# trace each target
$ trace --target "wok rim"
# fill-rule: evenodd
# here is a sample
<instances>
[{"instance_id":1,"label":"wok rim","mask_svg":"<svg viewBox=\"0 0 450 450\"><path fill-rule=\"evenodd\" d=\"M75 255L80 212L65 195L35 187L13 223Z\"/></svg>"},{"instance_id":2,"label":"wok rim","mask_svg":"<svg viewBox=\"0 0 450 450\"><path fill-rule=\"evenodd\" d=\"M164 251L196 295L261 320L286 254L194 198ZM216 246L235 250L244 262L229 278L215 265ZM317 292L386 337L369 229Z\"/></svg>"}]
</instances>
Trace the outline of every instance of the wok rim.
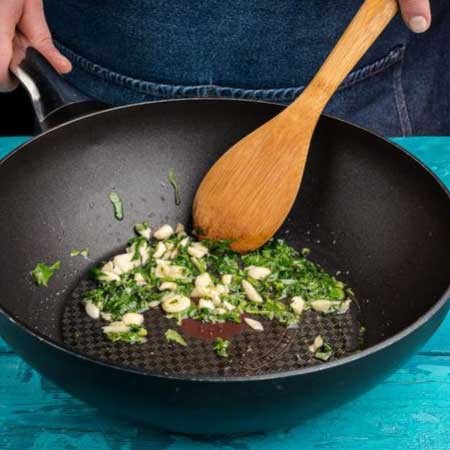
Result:
<instances>
[{"instance_id":1,"label":"wok rim","mask_svg":"<svg viewBox=\"0 0 450 450\"><path fill-rule=\"evenodd\" d=\"M80 360L102 366L108 369L136 375L174 381L209 383L228 383L277 380L311 374L340 367L355 362L386 349L410 335L423 326L441 310L445 307L450 298L450 279L449 284L445 291L435 302L433 306L408 326L392 336L376 344L347 356L339 358L335 360L293 370L259 375L239 376L193 376L188 374L184 375L166 375L159 373L153 373L147 370L132 368L106 362L94 357L88 356L75 351L64 343L60 343L37 330L31 328L0 304L0 313L13 324L29 335L41 342ZM283 105L272 102L243 99L217 98L190 98L188 99L174 99L144 102L128 105L122 105L87 114L63 123L33 137L19 146L0 160L0 168L10 158L37 140L48 134L79 121L114 111L137 108L149 105L165 103L220 102L247 103L269 105L283 109ZM363 127L324 113L323 116L365 132L391 146L412 160L433 179L450 201L450 191L444 184L429 168L410 152L399 145L376 133Z\"/></svg>"}]
</instances>

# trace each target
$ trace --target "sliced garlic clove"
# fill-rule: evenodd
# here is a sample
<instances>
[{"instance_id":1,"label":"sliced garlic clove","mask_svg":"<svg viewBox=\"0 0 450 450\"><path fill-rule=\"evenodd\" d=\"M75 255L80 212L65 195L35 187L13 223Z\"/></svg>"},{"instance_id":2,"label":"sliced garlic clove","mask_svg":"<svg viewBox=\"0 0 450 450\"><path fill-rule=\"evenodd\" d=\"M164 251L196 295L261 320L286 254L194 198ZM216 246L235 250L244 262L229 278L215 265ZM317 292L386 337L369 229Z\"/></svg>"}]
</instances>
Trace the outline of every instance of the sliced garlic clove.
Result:
<instances>
[{"instance_id":1,"label":"sliced garlic clove","mask_svg":"<svg viewBox=\"0 0 450 450\"><path fill-rule=\"evenodd\" d=\"M248 299L249 300L255 303L262 303L263 301L262 297L259 294L256 290L253 285L246 280L242 280L242 286Z\"/></svg>"},{"instance_id":2,"label":"sliced garlic clove","mask_svg":"<svg viewBox=\"0 0 450 450\"><path fill-rule=\"evenodd\" d=\"M197 276L195 280L195 287L198 288L204 288L209 286L212 285L212 280L209 274L210 273L205 272Z\"/></svg>"},{"instance_id":3,"label":"sliced garlic clove","mask_svg":"<svg viewBox=\"0 0 450 450\"><path fill-rule=\"evenodd\" d=\"M158 242L155 251L152 256L154 259L158 259L162 257L166 251L166 247L164 243L162 242Z\"/></svg>"},{"instance_id":4,"label":"sliced garlic clove","mask_svg":"<svg viewBox=\"0 0 450 450\"><path fill-rule=\"evenodd\" d=\"M113 258L114 270L117 273L126 273L132 270L140 265L140 262L137 260L133 260L134 255L131 253L125 253L123 254L117 255Z\"/></svg>"},{"instance_id":5,"label":"sliced garlic clove","mask_svg":"<svg viewBox=\"0 0 450 450\"><path fill-rule=\"evenodd\" d=\"M178 222L175 228L175 233L180 234L178 233L183 233L185 230L185 228L183 224L179 223Z\"/></svg>"},{"instance_id":6,"label":"sliced garlic clove","mask_svg":"<svg viewBox=\"0 0 450 450\"><path fill-rule=\"evenodd\" d=\"M154 236L156 239L161 240L165 240L171 237L174 232L172 227L170 225L166 224L165 224L155 231Z\"/></svg>"},{"instance_id":7,"label":"sliced garlic clove","mask_svg":"<svg viewBox=\"0 0 450 450\"><path fill-rule=\"evenodd\" d=\"M141 273L137 273L134 275L134 279L137 285L139 286L143 286L147 284L147 283L144 277Z\"/></svg>"},{"instance_id":8,"label":"sliced garlic clove","mask_svg":"<svg viewBox=\"0 0 450 450\"><path fill-rule=\"evenodd\" d=\"M186 247L186 246L188 243L190 239L189 237L186 237L180 241L179 246L182 247Z\"/></svg>"},{"instance_id":9,"label":"sliced garlic clove","mask_svg":"<svg viewBox=\"0 0 450 450\"><path fill-rule=\"evenodd\" d=\"M215 288L215 292L220 295L227 293L228 291L227 287L222 284L218 284Z\"/></svg>"},{"instance_id":10,"label":"sliced garlic clove","mask_svg":"<svg viewBox=\"0 0 450 450\"><path fill-rule=\"evenodd\" d=\"M102 319L106 321L111 321L112 319L112 315L111 313L107 313L101 312L101 314L100 314Z\"/></svg>"},{"instance_id":11,"label":"sliced garlic clove","mask_svg":"<svg viewBox=\"0 0 450 450\"><path fill-rule=\"evenodd\" d=\"M299 296L294 296L291 300L291 301L290 305L295 314L299 315L303 312L305 304L305 302L303 298Z\"/></svg>"},{"instance_id":12,"label":"sliced garlic clove","mask_svg":"<svg viewBox=\"0 0 450 450\"><path fill-rule=\"evenodd\" d=\"M106 326L102 327L104 333L108 334L111 333L125 333L129 331L129 326L128 326L124 323L121 321L115 321L117 322L113 322Z\"/></svg>"},{"instance_id":13,"label":"sliced garlic clove","mask_svg":"<svg viewBox=\"0 0 450 450\"><path fill-rule=\"evenodd\" d=\"M191 304L191 300L187 297L177 294L170 293L163 297L162 304L162 308L165 312L170 313L179 313L184 311L188 309Z\"/></svg>"},{"instance_id":14,"label":"sliced garlic clove","mask_svg":"<svg viewBox=\"0 0 450 450\"><path fill-rule=\"evenodd\" d=\"M322 338L321 335L318 335L315 339L313 343L308 348L311 353L315 353L318 349L322 347L324 343Z\"/></svg>"},{"instance_id":15,"label":"sliced garlic clove","mask_svg":"<svg viewBox=\"0 0 450 450\"><path fill-rule=\"evenodd\" d=\"M214 303L210 300L204 299L200 299L198 303L198 307L201 309L205 308L203 309L214 310L215 308L215 307Z\"/></svg>"},{"instance_id":16,"label":"sliced garlic clove","mask_svg":"<svg viewBox=\"0 0 450 450\"><path fill-rule=\"evenodd\" d=\"M171 291L175 291L177 288L177 284L173 282L164 282L159 286L159 290L162 291L167 290Z\"/></svg>"},{"instance_id":17,"label":"sliced garlic clove","mask_svg":"<svg viewBox=\"0 0 450 450\"><path fill-rule=\"evenodd\" d=\"M339 314L346 314L349 309L351 304L351 300L349 299L340 303L338 307L337 312Z\"/></svg>"},{"instance_id":18,"label":"sliced garlic clove","mask_svg":"<svg viewBox=\"0 0 450 450\"><path fill-rule=\"evenodd\" d=\"M145 265L148 261L150 257L149 252L149 247L147 243L142 243L139 248L139 254L142 266L143 265Z\"/></svg>"},{"instance_id":19,"label":"sliced garlic clove","mask_svg":"<svg viewBox=\"0 0 450 450\"><path fill-rule=\"evenodd\" d=\"M141 326L144 322L144 317L142 314L134 313L126 313L122 318L122 322L126 325L130 326L133 325Z\"/></svg>"},{"instance_id":20,"label":"sliced garlic clove","mask_svg":"<svg viewBox=\"0 0 450 450\"><path fill-rule=\"evenodd\" d=\"M250 277L256 280L261 280L265 278L270 275L271 271L270 269L264 267L256 266L250 266L245 269Z\"/></svg>"},{"instance_id":21,"label":"sliced garlic clove","mask_svg":"<svg viewBox=\"0 0 450 450\"><path fill-rule=\"evenodd\" d=\"M211 297L211 289L207 287L195 287L191 292L190 296L194 298L207 297Z\"/></svg>"},{"instance_id":22,"label":"sliced garlic clove","mask_svg":"<svg viewBox=\"0 0 450 450\"><path fill-rule=\"evenodd\" d=\"M137 224L136 223L135 228L136 233L148 240L150 240L151 236L151 228L148 226L144 226L144 224Z\"/></svg>"},{"instance_id":23,"label":"sliced garlic clove","mask_svg":"<svg viewBox=\"0 0 450 450\"><path fill-rule=\"evenodd\" d=\"M101 312L97 305L96 305L91 301L87 301L85 304L85 310L88 316L96 320L100 318L100 312Z\"/></svg>"},{"instance_id":24,"label":"sliced garlic clove","mask_svg":"<svg viewBox=\"0 0 450 450\"><path fill-rule=\"evenodd\" d=\"M230 274L224 274L223 276L222 274L221 280L224 285L230 285L232 281L232 275Z\"/></svg>"},{"instance_id":25,"label":"sliced garlic clove","mask_svg":"<svg viewBox=\"0 0 450 450\"><path fill-rule=\"evenodd\" d=\"M224 308L229 311L231 311L235 309L236 307L232 304L229 302L225 300L224 299L223 304Z\"/></svg>"},{"instance_id":26,"label":"sliced garlic clove","mask_svg":"<svg viewBox=\"0 0 450 450\"><path fill-rule=\"evenodd\" d=\"M258 331L263 331L264 329L262 323L254 319L248 318L244 318L244 320L251 329Z\"/></svg>"},{"instance_id":27,"label":"sliced garlic clove","mask_svg":"<svg viewBox=\"0 0 450 450\"><path fill-rule=\"evenodd\" d=\"M101 273L98 277L99 280L109 282L116 281L120 281L120 277L116 272L108 270L102 269Z\"/></svg>"},{"instance_id":28,"label":"sliced garlic clove","mask_svg":"<svg viewBox=\"0 0 450 450\"><path fill-rule=\"evenodd\" d=\"M203 258L208 252L209 251L207 247L203 246L201 243L197 242L190 245L187 250L189 255L199 259Z\"/></svg>"},{"instance_id":29,"label":"sliced garlic clove","mask_svg":"<svg viewBox=\"0 0 450 450\"><path fill-rule=\"evenodd\" d=\"M332 302L328 300L315 300L310 303L312 309L318 312L326 314L330 312L332 307Z\"/></svg>"}]
</instances>

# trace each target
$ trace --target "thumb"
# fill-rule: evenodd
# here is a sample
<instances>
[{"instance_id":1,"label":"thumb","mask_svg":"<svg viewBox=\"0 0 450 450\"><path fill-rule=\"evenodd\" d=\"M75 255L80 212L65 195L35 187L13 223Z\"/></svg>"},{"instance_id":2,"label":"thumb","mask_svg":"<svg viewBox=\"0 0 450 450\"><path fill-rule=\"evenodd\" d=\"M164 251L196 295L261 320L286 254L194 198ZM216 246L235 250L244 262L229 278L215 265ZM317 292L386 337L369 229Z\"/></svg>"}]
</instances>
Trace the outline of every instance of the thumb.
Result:
<instances>
[{"instance_id":1,"label":"thumb","mask_svg":"<svg viewBox=\"0 0 450 450\"><path fill-rule=\"evenodd\" d=\"M30 41L31 45L43 55L58 72L63 73L71 72L72 66L69 60L64 56L60 52L54 45L51 36L45 17L42 1L33 1L31 2L26 2L22 17L19 24L19 29L26 37Z\"/></svg>"},{"instance_id":2,"label":"thumb","mask_svg":"<svg viewBox=\"0 0 450 450\"><path fill-rule=\"evenodd\" d=\"M431 17L430 4L429 0L399 0L400 7L404 21L411 31L418 33L422 33L426 31L429 27L431 23Z\"/></svg>"}]
</instances>

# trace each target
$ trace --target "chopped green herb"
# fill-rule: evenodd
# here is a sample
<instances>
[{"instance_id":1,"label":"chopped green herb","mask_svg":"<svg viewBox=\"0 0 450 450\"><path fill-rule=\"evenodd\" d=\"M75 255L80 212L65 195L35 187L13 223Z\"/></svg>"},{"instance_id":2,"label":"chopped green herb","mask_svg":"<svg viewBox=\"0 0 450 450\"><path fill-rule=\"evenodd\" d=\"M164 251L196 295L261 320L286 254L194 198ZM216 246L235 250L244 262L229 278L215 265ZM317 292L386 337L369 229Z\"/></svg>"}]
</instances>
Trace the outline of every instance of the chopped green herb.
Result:
<instances>
[{"instance_id":1,"label":"chopped green herb","mask_svg":"<svg viewBox=\"0 0 450 450\"><path fill-rule=\"evenodd\" d=\"M123 220L124 216L123 211L123 203L121 199L117 193L115 192L110 192L109 197L110 200L113 205L114 211L114 215L117 220Z\"/></svg>"},{"instance_id":2,"label":"chopped green herb","mask_svg":"<svg viewBox=\"0 0 450 450\"><path fill-rule=\"evenodd\" d=\"M319 349L318 348L314 354L314 358L324 361L327 361L331 356L333 352L332 348L329 344L325 343L323 343L323 344Z\"/></svg>"},{"instance_id":3,"label":"chopped green herb","mask_svg":"<svg viewBox=\"0 0 450 450\"><path fill-rule=\"evenodd\" d=\"M175 203L176 205L180 205L181 201L180 196L179 189L175 175L174 171L173 169L169 169L168 176L168 180L174 190L174 195Z\"/></svg>"},{"instance_id":4,"label":"chopped green herb","mask_svg":"<svg viewBox=\"0 0 450 450\"><path fill-rule=\"evenodd\" d=\"M228 352L228 348L230 344L230 341L218 337L215 342L214 345L214 350L218 356L225 358L229 357Z\"/></svg>"},{"instance_id":5,"label":"chopped green herb","mask_svg":"<svg viewBox=\"0 0 450 450\"><path fill-rule=\"evenodd\" d=\"M182 335L175 330L171 329L168 329L165 334L166 339L169 343L170 342L176 343L183 346L187 346L187 342L185 340Z\"/></svg>"},{"instance_id":6,"label":"chopped green herb","mask_svg":"<svg viewBox=\"0 0 450 450\"><path fill-rule=\"evenodd\" d=\"M150 240L151 234L151 230L149 226L148 222L142 222L144 223L139 223L135 225L135 229L136 233L148 240Z\"/></svg>"},{"instance_id":7,"label":"chopped green herb","mask_svg":"<svg viewBox=\"0 0 450 450\"><path fill-rule=\"evenodd\" d=\"M167 318L179 324L187 318L208 323L241 322L246 315L260 316L269 320L275 320L287 326L297 324L303 317L293 309L292 302L293 297L301 297L303 311L317 311L317 301L332 305L327 313L340 314L346 311L352 296L348 288L341 282L308 259L305 252L298 252L282 240L273 240L258 250L242 255L231 250L229 241L214 241L204 240L200 243L183 233L175 233L163 240L149 239L141 233L149 226L145 223L136 225L138 235L128 241L127 253L118 260L114 259L90 272L97 286L85 294L84 300L91 302L113 321L120 321L126 313L141 313L151 308L160 308ZM187 345L184 337L174 330L167 330L166 340L182 345ZM214 349L220 353L227 353L228 341L217 340ZM192 247L201 245L209 250L199 257L192 256ZM173 308L171 295L183 300L185 306L181 309ZM318 353L319 360L327 357L328 348L323 348ZM252 294L244 280L249 281L257 296ZM125 269L120 262L129 259ZM315 354L320 344L311 352Z\"/></svg>"},{"instance_id":8,"label":"chopped green herb","mask_svg":"<svg viewBox=\"0 0 450 450\"><path fill-rule=\"evenodd\" d=\"M44 263L38 263L31 273L34 280L37 285L48 287L48 283L56 271L60 269L61 265L60 260L49 266Z\"/></svg>"},{"instance_id":9,"label":"chopped green herb","mask_svg":"<svg viewBox=\"0 0 450 450\"><path fill-rule=\"evenodd\" d=\"M89 255L89 249L87 248L86 248L79 250L80 249L75 249L71 250L70 255L71 257L80 256L87 258Z\"/></svg>"},{"instance_id":10,"label":"chopped green herb","mask_svg":"<svg viewBox=\"0 0 450 450\"><path fill-rule=\"evenodd\" d=\"M129 331L118 333L106 333L108 339L114 342L122 342L132 344L141 344L146 342L147 330L141 326L131 325Z\"/></svg>"}]
</instances>

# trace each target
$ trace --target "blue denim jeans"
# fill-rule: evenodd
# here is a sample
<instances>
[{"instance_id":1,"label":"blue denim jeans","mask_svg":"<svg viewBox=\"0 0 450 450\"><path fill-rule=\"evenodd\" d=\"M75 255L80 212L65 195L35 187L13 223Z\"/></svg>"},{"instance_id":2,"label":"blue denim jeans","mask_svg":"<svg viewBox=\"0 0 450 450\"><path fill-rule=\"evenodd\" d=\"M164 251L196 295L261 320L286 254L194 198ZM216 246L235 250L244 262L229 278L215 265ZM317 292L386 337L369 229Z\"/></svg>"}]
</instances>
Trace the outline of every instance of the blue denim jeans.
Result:
<instances>
[{"instance_id":1,"label":"blue denim jeans","mask_svg":"<svg viewBox=\"0 0 450 450\"><path fill-rule=\"evenodd\" d=\"M218 97L241 98L288 104L296 98L318 68L361 3L357 0L205 0L194 2L183 0L64 0L45 0L47 17L58 46L73 62L74 70L68 77L73 84L89 95L110 104L122 104L165 99L196 97ZM450 17L448 0L432 0L433 24L431 30L421 36L410 33L397 16L343 84L328 105L326 112L386 135L407 136L414 134L450 134L449 100L450 94Z\"/></svg>"}]
</instances>

